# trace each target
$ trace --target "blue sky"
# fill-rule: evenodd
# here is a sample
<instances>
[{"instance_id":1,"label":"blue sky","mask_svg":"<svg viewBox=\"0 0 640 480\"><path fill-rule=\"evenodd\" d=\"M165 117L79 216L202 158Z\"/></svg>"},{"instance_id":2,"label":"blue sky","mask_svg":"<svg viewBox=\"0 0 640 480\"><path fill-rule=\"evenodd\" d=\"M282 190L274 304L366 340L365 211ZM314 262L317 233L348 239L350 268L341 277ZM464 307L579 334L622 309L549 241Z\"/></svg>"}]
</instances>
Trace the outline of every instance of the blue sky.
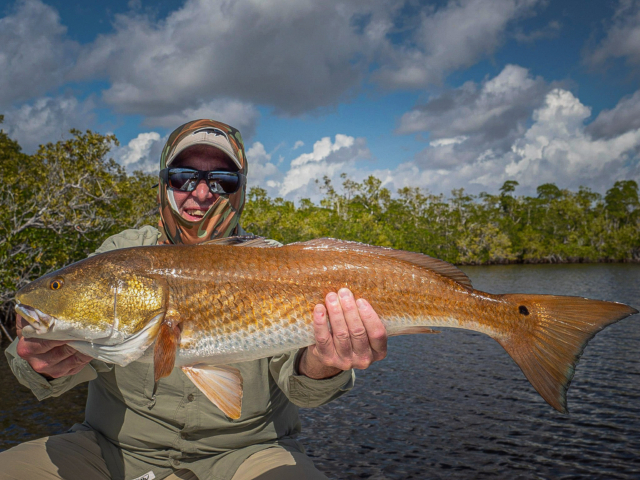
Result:
<instances>
[{"instance_id":1,"label":"blue sky","mask_svg":"<svg viewBox=\"0 0 640 480\"><path fill-rule=\"evenodd\" d=\"M517 193L534 194L537 186L548 181L573 190L583 185L603 193L617 180L640 179L640 1L546 0L369 1L357 0L118 1L24 0L0 2L0 112L6 116L2 127L31 154L42 143L64 139L70 127L116 134L122 145L112 150L113 157L128 168L154 171L163 142L172 129L193 118L216 118L242 130L250 164L250 184L287 198L319 197L315 181L327 175L339 185L342 172L357 181L376 174L392 190L409 185L439 193L462 187L471 193L496 192L506 179L520 182Z\"/></svg>"}]
</instances>

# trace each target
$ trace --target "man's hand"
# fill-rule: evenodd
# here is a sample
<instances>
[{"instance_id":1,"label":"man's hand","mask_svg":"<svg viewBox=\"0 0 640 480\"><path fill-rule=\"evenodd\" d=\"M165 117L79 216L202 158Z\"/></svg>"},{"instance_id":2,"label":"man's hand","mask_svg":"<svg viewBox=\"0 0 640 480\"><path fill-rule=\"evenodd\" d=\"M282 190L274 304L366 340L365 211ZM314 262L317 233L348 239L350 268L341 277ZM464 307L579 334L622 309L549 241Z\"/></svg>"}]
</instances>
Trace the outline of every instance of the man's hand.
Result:
<instances>
[{"instance_id":1,"label":"man's hand","mask_svg":"<svg viewBox=\"0 0 640 480\"><path fill-rule=\"evenodd\" d=\"M52 379L75 374L81 371L84 366L90 362L92 358L80 353L76 350L68 346L64 341L42 340L31 338L24 338L22 335L22 328L29 324L19 315L16 316L16 329L19 340L17 347L17 352L19 356L27 361L35 371L47 378Z\"/></svg>"},{"instance_id":2,"label":"man's hand","mask_svg":"<svg viewBox=\"0 0 640 480\"><path fill-rule=\"evenodd\" d=\"M316 305L313 313L314 331L316 344L309 347L303 352L298 369L300 373L314 379L328 378L351 368L366 369L374 362L385 358L387 350L387 335L385 327L369 303L362 299L355 300L350 290L343 288L337 293L329 293L325 299L326 305Z\"/></svg>"}]
</instances>

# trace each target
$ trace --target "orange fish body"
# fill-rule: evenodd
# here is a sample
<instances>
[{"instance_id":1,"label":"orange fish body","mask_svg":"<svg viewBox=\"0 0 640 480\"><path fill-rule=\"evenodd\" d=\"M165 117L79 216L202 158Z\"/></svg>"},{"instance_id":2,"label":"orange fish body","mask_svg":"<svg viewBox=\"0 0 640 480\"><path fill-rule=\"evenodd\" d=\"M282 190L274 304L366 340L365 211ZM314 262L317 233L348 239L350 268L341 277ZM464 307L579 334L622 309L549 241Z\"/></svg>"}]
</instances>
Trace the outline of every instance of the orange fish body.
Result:
<instances>
[{"instance_id":1,"label":"orange fish body","mask_svg":"<svg viewBox=\"0 0 640 480\"><path fill-rule=\"evenodd\" d=\"M34 332L26 331L26 335L61 339L65 334L73 347L96 358L123 364L136 360L154 361L157 381L178 367L215 403L233 418L239 418L243 383L238 371L227 364L272 356L315 343L312 324L313 306L324 301L325 294L347 286L357 298L366 298L383 321L389 335L432 332L431 327L461 328L485 333L501 343L545 400L556 409L566 411L566 392L579 357L587 343L600 329L637 311L623 304L572 297L514 294L496 295L474 290L465 274L450 264L419 254L331 239L322 239L274 248L262 240L223 239L193 246L138 247L103 253L42 277L17 293L18 311L34 325ZM86 304L82 312L87 317L87 303L102 313L81 323L78 303ZM86 342L71 335L70 321L82 326ZM154 342L153 358L145 353ZM64 284L52 292L54 281ZM67 298L60 295L67 288Z\"/></svg>"}]
</instances>

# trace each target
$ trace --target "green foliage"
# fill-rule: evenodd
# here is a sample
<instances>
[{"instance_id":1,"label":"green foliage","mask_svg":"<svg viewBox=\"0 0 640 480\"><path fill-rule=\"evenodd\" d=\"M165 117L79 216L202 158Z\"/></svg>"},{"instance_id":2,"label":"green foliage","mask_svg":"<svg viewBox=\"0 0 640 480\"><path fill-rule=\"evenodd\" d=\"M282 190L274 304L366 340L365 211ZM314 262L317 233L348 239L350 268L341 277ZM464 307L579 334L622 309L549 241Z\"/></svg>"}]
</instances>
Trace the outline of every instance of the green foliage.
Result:
<instances>
[{"instance_id":1,"label":"green foliage","mask_svg":"<svg viewBox=\"0 0 640 480\"><path fill-rule=\"evenodd\" d=\"M605 198L606 211L615 219L622 224L628 224L633 222L637 217L640 205L638 194L638 186L636 182L631 179L626 181L617 181L612 188L607 191Z\"/></svg>"},{"instance_id":2,"label":"green foliage","mask_svg":"<svg viewBox=\"0 0 640 480\"><path fill-rule=\"evenodd\" d=\"M280 198L270 199L264 189L251 189L243 217L243 224L248 231L287 243L321 237L333 237L425 253L457 264L624 261L640 261L640 207L637 184L633 181L617 181L603 199L601 195L582 186L577 192L561 189L550 183L538 186L536 197L514 196L518 182L506 181L497 195L483 193L477 196L469 195L462 189L454 189L450 198L431 194L421 189L408 187L400 189L395 196L374 176L359 183L343 177L342 194L338 192L326 177L320 185L324 196L318 206L305 199L298 205Z\"/></svg>"}]
</instances>

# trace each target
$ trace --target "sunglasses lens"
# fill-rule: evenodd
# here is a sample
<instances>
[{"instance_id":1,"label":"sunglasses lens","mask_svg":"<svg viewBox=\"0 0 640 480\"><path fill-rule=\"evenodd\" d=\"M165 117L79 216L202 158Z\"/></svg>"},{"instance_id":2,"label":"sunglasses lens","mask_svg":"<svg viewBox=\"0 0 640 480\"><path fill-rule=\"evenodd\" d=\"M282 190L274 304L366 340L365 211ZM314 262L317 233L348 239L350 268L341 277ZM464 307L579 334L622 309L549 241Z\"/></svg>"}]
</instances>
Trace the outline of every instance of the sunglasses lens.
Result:
<instances>
[{"instance_id":1,"label":"sunglasses lens","mask_svg":"<svg viewBox=\"0 0 640 480\"><path fill-rule=\"evenodd\" d=\"M190 192L194 191L200 180L206 177L208 186L212 193L223 194L228 194L235 193L239 188L241 181L241 177L238 173L219 171L221 172L212 171L208 172L178 168L168 170L168 186L173 189Z\"/></svg>"},{"instance_id":2,"label":"sunglasses lens","mask_svg":"<svg viewBox=\"0 0 640 480\"><path fill-rule=\"evenodd\" d=\"M208 183L210 188L213 193L225 194L235 193L238 189L240 181L238 174L229 172L230 173L222 172L210 172L208 176Z\"/></svg>"},{"instance_id":3,"label":"sunglasses lens","mask_svg":"<svg viewBox=\"0 0 640 480\"><path fill-rule=\"evenodd\" d=\"M169 170L169 187L174 189L186 191L193 191L197 184L197 179L198 175L197 172L191 171L183 171L179 170L173 171Z\"/></svg>"}]
</instances>

